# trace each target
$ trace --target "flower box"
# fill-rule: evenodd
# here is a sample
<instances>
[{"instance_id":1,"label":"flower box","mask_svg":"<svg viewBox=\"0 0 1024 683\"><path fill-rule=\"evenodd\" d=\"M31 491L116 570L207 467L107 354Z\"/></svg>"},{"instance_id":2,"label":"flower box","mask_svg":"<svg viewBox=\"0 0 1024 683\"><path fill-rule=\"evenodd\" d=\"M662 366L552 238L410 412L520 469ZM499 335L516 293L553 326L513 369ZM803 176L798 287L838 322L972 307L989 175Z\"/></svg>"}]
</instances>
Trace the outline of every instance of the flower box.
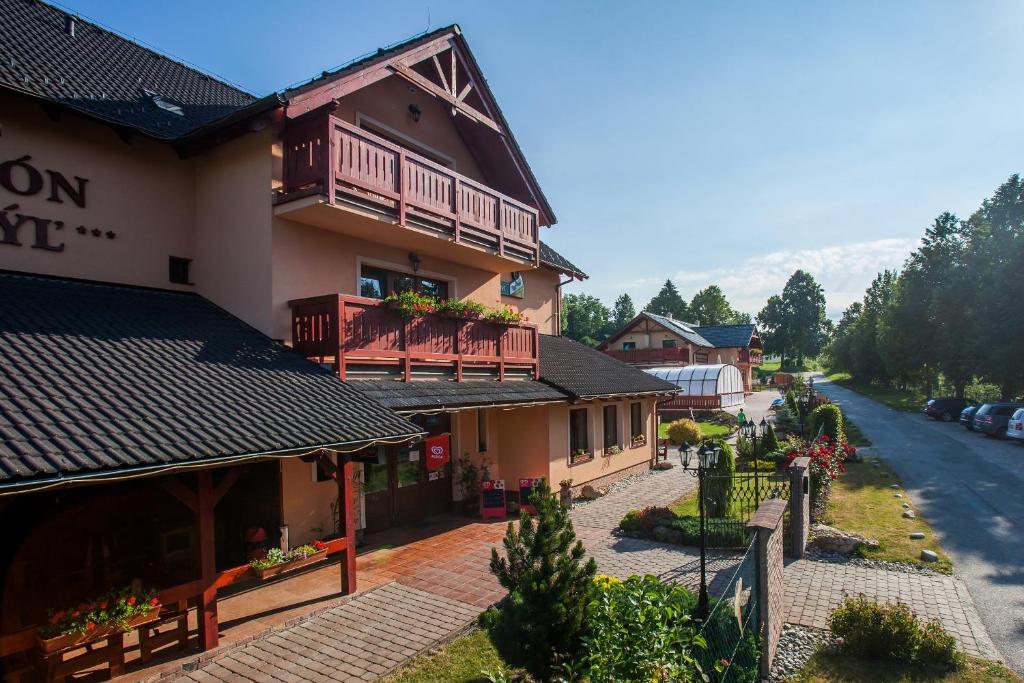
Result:
<instances>
[{"instance_id":1,"label":"flower box","mask_svg":"<svg viewBox=\"0 0 1024 683\"><path fill-rule=\"evenodd\" d=\"M253 571L261 581L283 574L319 561L327 556L327 549L325 548L302 557L300 556L282 563L263 568L253 567Z\"/></svg>"},{"instance_id":2,"label":"flower box","mask_svg":"<svg viewBox=\"0 0 1024 683\"><path fill-rule=\"evenodd\" d=\"M635 448L647 445L647 439L645 435L639 435L631 440L630 447Z\"/></svg>"},{"instance_id":3,"label":"flower box","mask_svg":"<svg viewBox=\"0 0 1024 683\"><path fill-rule=\"evenodd\" d=\"M78 647L104 639L118 632L127 632L158 619L161 607L157 606L144 614L140 614L127 621L123 629L113 624L96 626L93 630L81 633L61 634L53 637L45 638L37 634L36 639L38 649L42 655L47 656L72 647Z\"/></svg>"}]
</instances>

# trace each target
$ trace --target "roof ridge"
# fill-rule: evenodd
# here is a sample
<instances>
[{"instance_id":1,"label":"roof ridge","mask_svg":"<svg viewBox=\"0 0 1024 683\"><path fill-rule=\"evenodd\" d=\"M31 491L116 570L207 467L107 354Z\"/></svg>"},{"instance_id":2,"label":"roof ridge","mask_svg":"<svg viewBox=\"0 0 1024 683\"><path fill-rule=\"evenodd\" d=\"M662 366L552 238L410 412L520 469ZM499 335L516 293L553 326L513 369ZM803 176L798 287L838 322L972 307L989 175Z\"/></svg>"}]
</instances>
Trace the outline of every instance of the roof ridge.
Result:
<instances>
[{"instance_id":1,"label":"roof ridge","mask_svg":"<svg viewBox=\"0 0 1024 683\"><path fill-rule=\"evenodd\" d=\"M70 16L79 21L94 28L130 42L158 57L174 62L203 76L217 81L222 85L255 100L257 96L240 85L171 53L160 49L128 34L113 28L63 5L53 0L29 0Z\"/></svg>"}]
</instances>

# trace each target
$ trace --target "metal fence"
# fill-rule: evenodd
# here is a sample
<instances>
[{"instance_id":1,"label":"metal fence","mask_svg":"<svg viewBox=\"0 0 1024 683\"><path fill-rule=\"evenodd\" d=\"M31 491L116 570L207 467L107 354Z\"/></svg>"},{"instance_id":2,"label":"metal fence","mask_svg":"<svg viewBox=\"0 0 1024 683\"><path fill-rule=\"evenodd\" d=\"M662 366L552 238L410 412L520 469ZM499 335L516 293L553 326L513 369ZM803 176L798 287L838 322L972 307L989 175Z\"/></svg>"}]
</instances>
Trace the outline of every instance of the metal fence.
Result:
<instances>
[{"instance_id":1,"label":"metal fence","mask_svg":"<svg viewBox=\"0 0 1024 683\"><path fill-rule=\"evenodd\" d=\"M706 519L709 548L741 549L747 545L746 525L762 501L772 498L790 499L790 478L787 473L772 471L767 473L759 472L737 472L731 475L706 475L704 479ZM789 515L788 510L784 519L784 531L788 532Z\"/></svg>"},{"instance_id":2,"label":"metal fence","mask_svg":"<svg viewBox=\"0 0 1024 683\"><path fill-rule=\"evenodd\" d=\"M711 612L699 631L706 643L706 649L696 648L694 653L704 672L713 683L744 683L757 681L759 677L760 643L760 599L758 544L756 534L749 539L742 558L729 575L717 575L712 586Z\"/></svg>"}]
</instances>

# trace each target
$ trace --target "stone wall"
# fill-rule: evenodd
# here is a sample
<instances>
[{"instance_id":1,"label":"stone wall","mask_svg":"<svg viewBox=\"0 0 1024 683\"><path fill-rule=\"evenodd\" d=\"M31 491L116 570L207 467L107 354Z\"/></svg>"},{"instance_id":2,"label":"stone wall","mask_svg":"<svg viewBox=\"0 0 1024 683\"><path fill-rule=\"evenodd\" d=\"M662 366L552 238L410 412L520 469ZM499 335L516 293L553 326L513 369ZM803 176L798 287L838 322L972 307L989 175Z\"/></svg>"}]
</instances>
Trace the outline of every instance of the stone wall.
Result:
<instances>
[{"instance_id":1,"label":"stone wall","mask_svg":"<svg viewBox=\"0 0 1024 683\"><path fill-rule=\"evenodd\" d=\"M761 675L767 677L777 650L785 617L783 567L783 520L787 503L780 499L772 499L763 502L748 524L747 529L756 534L758 566L758 591L761 645Z\"/></svg>"},{"instance_id":2,"label":"stone wall","mask_svg":"<svg viewBox=\"0 0 1024 683\"><path fill-rule=\"evenodd\" d=\"M810 510L809 506L810 492L809 472L810 458L806 457L795 458L790 467L790 530L792 535L791 542L791 555L796 558L803 558L806 552L810 525Z\"/></svg>"}]
</instances>

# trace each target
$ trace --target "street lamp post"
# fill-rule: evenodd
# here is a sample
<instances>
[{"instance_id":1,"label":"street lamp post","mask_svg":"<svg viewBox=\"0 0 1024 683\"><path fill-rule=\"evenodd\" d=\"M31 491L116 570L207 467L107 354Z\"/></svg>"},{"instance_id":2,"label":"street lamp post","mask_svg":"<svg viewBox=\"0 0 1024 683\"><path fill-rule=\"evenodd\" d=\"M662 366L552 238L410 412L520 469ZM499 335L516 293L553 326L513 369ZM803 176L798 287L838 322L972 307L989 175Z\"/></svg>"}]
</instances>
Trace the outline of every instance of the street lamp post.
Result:
<instances>
[{"instance_id":1,"label":"street lamp post","mask_svg":"<svg viewBox=\"0 0 1024 683\"><path fill-rule=\"evenodd\" d=\"M705 500L704 479L708 470L713 470L717 465L721 449L717 444L704 441L699 449L695 449L687 443L683 443L680 449L680 457L683 470L698 478L698 492L700 539L700 586L696 618L703 620L707 618L709 611L709 600L707 591L706 570L706 551ZM695 466L691 466L694 454L697 456Z\"/></svg>"}]
</instances>

